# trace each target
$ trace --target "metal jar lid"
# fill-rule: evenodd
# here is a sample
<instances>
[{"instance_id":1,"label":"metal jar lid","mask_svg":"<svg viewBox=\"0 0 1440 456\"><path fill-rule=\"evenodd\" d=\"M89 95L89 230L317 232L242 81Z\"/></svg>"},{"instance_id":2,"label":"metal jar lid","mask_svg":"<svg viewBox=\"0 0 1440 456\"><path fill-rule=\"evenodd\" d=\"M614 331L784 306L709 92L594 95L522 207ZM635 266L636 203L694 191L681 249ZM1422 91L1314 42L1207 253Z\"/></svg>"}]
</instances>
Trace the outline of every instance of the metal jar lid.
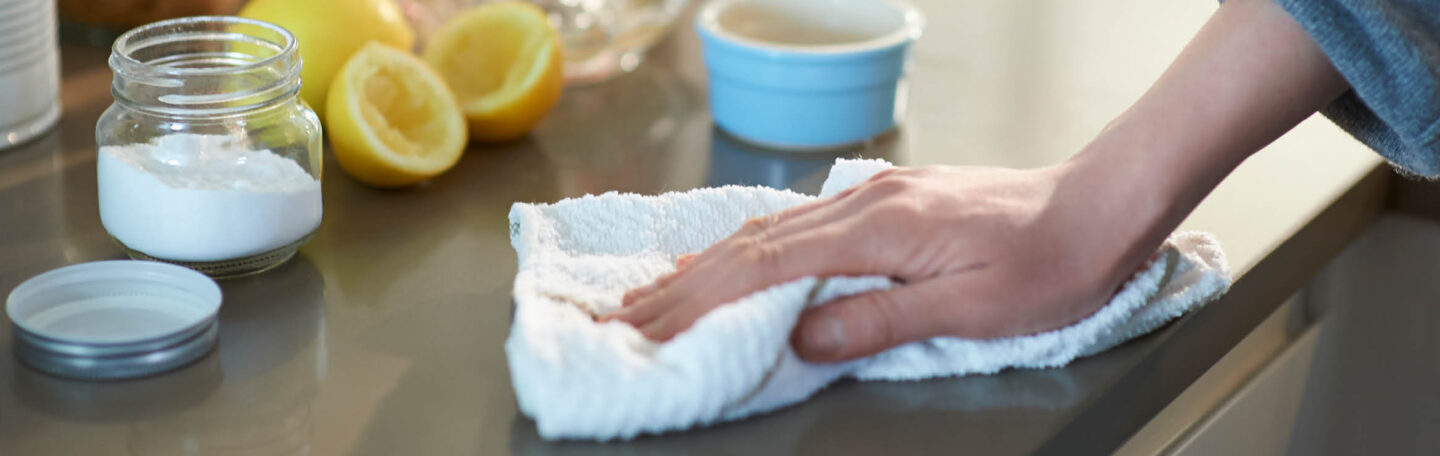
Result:
<instances>
[{"instance_id":1,"label":"metal jar lid","mask_svg":"<svg viewBox=\"0 0 1440 456\"><path fill-rule=\"evenodd\" d=\"M14 351L17 359L38 370L63 377L91 380L113 380L151 375L180 367L208 353L216 344L221 293L217 284L207 276L183 267L157 262L121 260L77 264L42 273L22 283L11 292L5 308L14 328Z\"/></svg>"}]
</instances>

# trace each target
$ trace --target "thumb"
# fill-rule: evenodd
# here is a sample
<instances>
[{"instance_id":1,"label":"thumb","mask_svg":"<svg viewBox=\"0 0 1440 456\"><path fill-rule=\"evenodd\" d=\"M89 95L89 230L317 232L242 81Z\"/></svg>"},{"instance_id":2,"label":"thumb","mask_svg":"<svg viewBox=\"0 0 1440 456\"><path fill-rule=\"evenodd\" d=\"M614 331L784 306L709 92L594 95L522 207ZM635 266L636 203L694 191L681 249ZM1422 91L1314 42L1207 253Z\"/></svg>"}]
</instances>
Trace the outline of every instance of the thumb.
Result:
<instances>
[{"instance_id":1,"label":"thumb","mask_svg":"<svg viewBox=\"0 0 1440 456\"><path fill-rule=\"evenodd\" d=\"M945 288L936 278L884 290L865 293L845 298L808 310L803 314L793 333L791 342L799 357L809 362L837 362L868 356L902 344L927 338L942 332L943 315L935 315L945 308L938 301L945 298Z\"/></svg>"}]
</instances>

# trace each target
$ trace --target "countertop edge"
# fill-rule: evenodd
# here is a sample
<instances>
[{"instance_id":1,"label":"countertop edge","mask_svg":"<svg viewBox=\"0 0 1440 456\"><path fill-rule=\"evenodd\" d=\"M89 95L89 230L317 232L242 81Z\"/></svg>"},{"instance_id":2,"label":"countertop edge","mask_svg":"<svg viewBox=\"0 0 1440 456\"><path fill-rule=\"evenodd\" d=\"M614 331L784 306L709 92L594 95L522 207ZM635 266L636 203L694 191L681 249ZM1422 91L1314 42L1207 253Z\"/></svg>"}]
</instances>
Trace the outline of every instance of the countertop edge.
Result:
<instances>
[{"instance_id":1,"label":"countertop edge","mask_svg":"<svg viewBox=\"0 0 1440 456\"><path fill-rule=\"evenodd\" d=\"M1212 366L1376 220L1386 206L1393 172L1382 162L1378 162L1346 190L1337 194L1327 206L1236 279L1229 292L1218 300L1162 329L1146 347L1139 360L1098 397L1071 418L1070 422L1037 450L1034 454L1111 454Z\"/></svg>"}]
</instances>

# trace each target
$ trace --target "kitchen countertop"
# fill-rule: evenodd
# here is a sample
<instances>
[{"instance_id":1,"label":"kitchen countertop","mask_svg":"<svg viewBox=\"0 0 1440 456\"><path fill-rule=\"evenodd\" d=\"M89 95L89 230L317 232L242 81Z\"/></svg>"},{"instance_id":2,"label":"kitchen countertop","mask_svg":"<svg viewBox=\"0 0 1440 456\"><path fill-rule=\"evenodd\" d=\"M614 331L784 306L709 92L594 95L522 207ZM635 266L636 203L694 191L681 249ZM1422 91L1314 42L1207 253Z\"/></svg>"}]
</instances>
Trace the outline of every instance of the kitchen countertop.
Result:
<instances>
[{"instance_id":1,"label":"kitchen countertop","mask_svg":"<svg viewBox=\"0 0 1440 456\"><path fill-rule=\"evenodd\" d=\"M390 192L364 187L327 162L324 183L325 219L316 237L287 265L257 276L223 281L222 337L218 351L177 372L130 382L83 383L40 375L11 359L9 326L0 327L0 454L552 454L787 453L853 454L970 451L984 454L1105 453L1116 448L1182 391L1372 220L1384 200L1389 173L1374 154L1316 115L1237 169L1181 226L1215 233L1224 245L1237 281L1230 295L1159 331L1065 368L910 383L842 383L793 408L712 428L607 445L541 442L532 423L516 411L502 348L509 321L509 292L515 266L504 217L513 201L542 202L612 190L649 193L731 183L770 185L814 192L836 156L882 157L904 165L939 164L1035 167L1060 161L1075 151L1147 88L1214 8L1212 2L1117 1L1098 9L1078 2L915 1L927 15L926 36L916 45L907 116L901 128L862 147L834 153L787 154L748 147L716 130L708 117L698 42L686 21L634 73L602 84L568 90L555 112L526 140L498 146L473 145L454 170L417 188ZM29 144L0 153L0 293L31 276L66 264L124 257L101 228L96 207L94 122L109 103L107 49L66 43L63 54L62 121L54 131Z\"/></svg>"},{"instance_id":2,"label":"kitchen countertop","mask_svg":"<svg viewBox=\"0 0 1440 456\"><path fill-rule=\"evenodd\" d=\"M1440 283L1433 279L1440 261L1440 204L1388 211L1311 280L1277 315L1284 315L1291 342L1222 403L1167 447L1165 454L1175 456L1244 455L1440 455L1440 435L1433 431L1440 420L1440 369L1440 333L1434 330L1440 322ZM1430 185L1420 191L1432 198L1440 195L1440 187Z\"/></svg>"}]
</instances>

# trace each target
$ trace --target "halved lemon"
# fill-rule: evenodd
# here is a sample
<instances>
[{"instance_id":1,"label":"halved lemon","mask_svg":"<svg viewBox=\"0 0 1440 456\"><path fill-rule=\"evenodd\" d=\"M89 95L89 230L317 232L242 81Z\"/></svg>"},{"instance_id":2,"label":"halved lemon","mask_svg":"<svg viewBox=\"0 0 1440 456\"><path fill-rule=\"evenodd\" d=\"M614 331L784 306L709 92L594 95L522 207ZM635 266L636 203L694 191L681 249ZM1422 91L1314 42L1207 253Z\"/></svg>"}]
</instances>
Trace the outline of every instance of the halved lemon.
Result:
<instances>
[{"instance_id":1,"label":"halved lemon","mask_svg":"<svg viewBox=\"0 0 1440 456\"><path fill-rule=\"evenodd\" d=\"M466 127L459 107L440 76L413 55L372 41L361 48L340 69L331 85L327 98L326 123L336 159L344 170L360 181L377 187L400 187L424 181L453 167L460 157L466 143Z\"/></svg>"},{"instance_id":2,"label":"halved lemon","mask_svg":"<svg viewBox=\"0 0 1440 456\"><path fill-rule=\"evenodd\" d=\"M549 23L544 12L533 4L514 1L499 1L472 8L446 23L431 36L423 52L423 58L439 73L454 92L469 123L471 138L484 141L507 141L523 136L541 120L558 101L564 84L562 50L558 33Z\"/></svg>"}]
</instances>

